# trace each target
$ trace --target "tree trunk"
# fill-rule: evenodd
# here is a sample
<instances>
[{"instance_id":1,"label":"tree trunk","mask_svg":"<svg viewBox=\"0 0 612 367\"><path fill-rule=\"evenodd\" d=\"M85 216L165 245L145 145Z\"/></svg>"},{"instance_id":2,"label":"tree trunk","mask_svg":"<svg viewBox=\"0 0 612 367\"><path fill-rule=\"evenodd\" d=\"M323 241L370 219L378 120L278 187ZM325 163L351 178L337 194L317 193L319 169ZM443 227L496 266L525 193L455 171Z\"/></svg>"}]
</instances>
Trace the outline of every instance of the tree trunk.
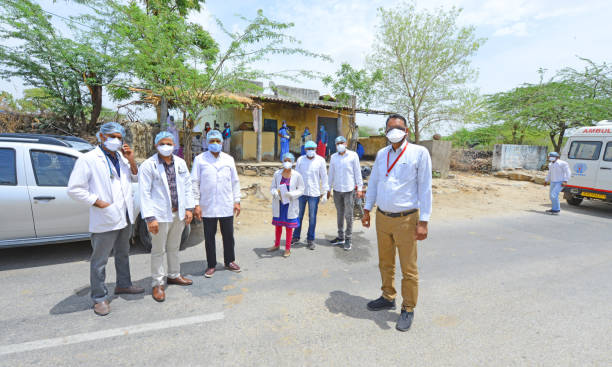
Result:
<instances>
[{"instance_id":1,"label":"tree trunk","mask_svg":"<svg viewBox=\"0 0 612 367\"><path fill-rule=\"evenodd\" d=\"M102 108L102 98L103 100L102 85L94 85L89 87L92 103L92 110L89 123L88 130L93 132L100 116Z\"/></svg>"},{"instance_id":2,"label":"tree trunk","mask_svg":"<svg viewBox=\"0 0 612 367\"><path fill-rule=\"evenodd\" d=\"M415 110L413 114L414 120L414 143L417 144L420 142L419 121L420 123L418 114Z\"/></svg>"},{"instance_id":3,"label":"tree trunk","mask_svg":"<svg viewBox=\"0 0 612 367\"><path fill-rule=\"evenodd\" d=\"M350 138L349 145L349 149L354 150L356 150L357 143L358 137L359 136L356 124L355 112L356 108L355 103L353 103L351 111L351 116L349 116L349 136L350 134L349 140Z\"/></svg>"},{"instance_id":4,"label":"tree trunk","mask_svg":"<svg viewBox=\"0 0 612 367\"><path fill-rule=\"evenodd\" d=\"M559 153L560 154L562 147L565 130L565 128L564 128L560 130L558 137L557 143L555 146L555 151Z\"/></svg>"}]
</instances>

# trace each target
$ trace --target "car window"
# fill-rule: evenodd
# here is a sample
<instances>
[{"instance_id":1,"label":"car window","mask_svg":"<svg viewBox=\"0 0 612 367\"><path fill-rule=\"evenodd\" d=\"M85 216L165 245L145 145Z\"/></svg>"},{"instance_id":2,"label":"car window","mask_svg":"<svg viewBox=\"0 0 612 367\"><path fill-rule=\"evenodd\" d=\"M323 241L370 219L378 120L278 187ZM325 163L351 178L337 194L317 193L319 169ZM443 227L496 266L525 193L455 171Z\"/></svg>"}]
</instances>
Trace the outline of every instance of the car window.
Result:
<instances>
[{"instance_id":1,"label":"car window","mask_svg":"<svg viewBox=\"0 0 612 367\"><path fill-rule=\"evenodd\" d=\"M606 151L605 149L603 160L606 161L612 161L612 142L608 142L606 146Z\"/></svg>"},{"instance_id":2,"label":"car window","mask_svg":"<svg viewBox=\"0 0 612 367\"><path fill-rule=\"evenodd\" d=\"M55 152L46 151L32 150L30 153L36 181L38 186L62 186L66 187L68 184L69 178L77 158L69 155Z\"/></svg>"},{"instance_id":3,"label":"car window","mask_svg":"<svg viewBox=\"0 0 612 367\"><path fill-rule=\"evenodd\" d=\"M17 185L16 168L16 155L14 149L6 148L0 148L0 185L10 185L14 186Z\"/></svg>"},{"instance_id":4,"label":"car window","mask_svg":"<svg viewBox=\"0 0 612 367\"><path fill-rule=\"evenodd\" d=\"M594 160L598 160L601 150L602 142L590 141L573 141L570 147L569 156L568 154L569 159Z\"/></svg>"}]
</instances>

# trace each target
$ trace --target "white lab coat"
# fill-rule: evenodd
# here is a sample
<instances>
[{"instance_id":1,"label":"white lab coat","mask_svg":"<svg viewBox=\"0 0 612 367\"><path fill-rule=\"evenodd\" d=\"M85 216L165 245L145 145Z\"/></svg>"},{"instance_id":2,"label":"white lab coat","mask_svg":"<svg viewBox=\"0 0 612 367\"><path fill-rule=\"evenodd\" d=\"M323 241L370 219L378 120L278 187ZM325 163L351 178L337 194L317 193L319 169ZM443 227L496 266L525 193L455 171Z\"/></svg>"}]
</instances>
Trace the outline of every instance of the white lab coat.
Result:
<instances>
[{"instance_id":1,"label":"white lab coat","mask_svg":"<svg viewBox=\"0 0 612 367\"><path fill-rule=\"evenodd\" d=\"M167 177L163 163L160 163L158 154L157 153L141 164L138 175L139 181L139 192L141 207L141 218L155 217L158 222L173 222L173 218L171 196ZM177 156L173 156L177 190L178 202L178 215L181 222L185 217L185 210L196 206L193 196L190 173L184 160Z\"/></svg>"},{"instance_id":2,"label":"white lab coat","mask_svg":"<svg viewBox=\"0 0 612 367\"><path fill-rule=\"evenodd\" d=\"M299 213L299 198L303 195L305 186L302 177L298 171L292 169L289 190L290 201L287 215L287 219L294 219L298 217ZM278 189L279 190L283 169L279 169L274 174L270 190L273 196L273 217L280 217L280 197L274 196Z\"/></svg>"},{"instance_id":3,"label":"white lab coat","mask_svg":"<svg viewBox=\"0 0 612 367\"><path fill-rule=\"evenodd\" d=\"M138 176L132 174L128 160L118 151L121 174L118 178L114 165L108 163L102 148L98 147L80 157L76 162L68 183L68 194L72 199L90 205L89 222L89 232L94 233L99 233L122 229L127 225L125 209L127 209L129 220L133 224L135 220L133 204L132 182L138 182ZM99 199L112 205L102 209L92 205ZM111 171L114 176L111 178Z\"/></svg>"},{"instance_id":4,"label":"white lab coat","mask_svg":"<svg viewBox=\"0 0 612 367\"><path fill-rule=\"evenodd\" d=\"M239 179L235 165L234 159L226 153L220 152L217 159L211 152L207 151L199 155L195 158L192 170L192 182L193 194L196 205L200 205L202 212L202 217L209 218L216 218L229 217L233 216L233 212L234 204L240 202L241 195Z\"/></svg>"}]
</instances>

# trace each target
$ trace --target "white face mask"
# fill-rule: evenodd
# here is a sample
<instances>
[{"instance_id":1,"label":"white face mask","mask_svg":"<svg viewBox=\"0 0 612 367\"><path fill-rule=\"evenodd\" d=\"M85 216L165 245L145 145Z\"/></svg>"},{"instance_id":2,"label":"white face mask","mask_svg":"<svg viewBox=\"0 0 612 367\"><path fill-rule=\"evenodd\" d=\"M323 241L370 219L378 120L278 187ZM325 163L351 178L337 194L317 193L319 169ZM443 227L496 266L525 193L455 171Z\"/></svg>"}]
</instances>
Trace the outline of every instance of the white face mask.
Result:
<instances>
[{"instance_id":1,"label":"white face mask","mask_svg":"<svg viewBox=\"0 0 612 367\"><path fill-rule=\"evenodd\" d=\"M292 167L292 162L288 161L284 161L283 163L283 167L286 169L291 169Z\"/></svg>"},{"instance_id":2,"label":"white face mask","mask_svg":"<svg viewBox=\"0 0 612 367\"><path fill-rule=\"evenodd\" d=\"M387 132L386 136L388 140L392 143L397 143L401 141L405 138L406 134L406 132L396 128L394 128Z\"/></svg>"},{"instance_id":3,"label":"white face mask","mask_svg":"<svg viewBox=\"0 0 612 367\"><path fill-rule=\"evenodd\" d=\"M557 159L554 157L549 157L549 161L552 162L553 162Z\"/></svg>"},{"instance_id":4,"label":"white face mask","mask_svg":"<svg viewBox=\"0 0 612 367\"><path fill-rule=\"evenodd\" d=\"M312 158L315 156L316 152L313 150L307 150L306 153L307 157Z\"/></svg>"},{"instance_id":5,"label":"white face mask","mask_svg":"<svg viewBox=\"0 0 612 367\"><path fill-rule=\"evenodd\" d=\"M157 146L157 151L163 156L167 157L171 155L174 149L174 147L175 146L163 144L165 145L161 145Z\"/></svg>"},{"instance_id":6,"label":"white face mask","mask_svg":"<svg viewBox=\"0 0 612 367\"><path fill-rule=\"evenodd\" d=\"M117 138L107 138L104 142L104 146L110 151L115 152L119 150L122 146L123 145L121 139Z\"/></svg>"},{"instance_id":7,"label":"white face mask","mask_svg":"<svg viewBox=\"0 0 612 367\"><path fill-rule=\"evenodd\" d=\"M345 152L346 148L346 145L342 144L338 144L337 146L337 150L340 154L341 153Z\"/></svg>"}]
</instances>

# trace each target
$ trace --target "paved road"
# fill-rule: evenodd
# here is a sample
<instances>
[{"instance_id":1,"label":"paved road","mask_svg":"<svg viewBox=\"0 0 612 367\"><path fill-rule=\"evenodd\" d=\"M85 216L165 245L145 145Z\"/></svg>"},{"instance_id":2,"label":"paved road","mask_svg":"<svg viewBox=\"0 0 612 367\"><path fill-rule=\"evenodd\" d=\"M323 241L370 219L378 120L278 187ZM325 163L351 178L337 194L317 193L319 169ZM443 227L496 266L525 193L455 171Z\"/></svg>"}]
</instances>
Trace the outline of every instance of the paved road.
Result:
<instances>
[{"instance_id":1,"label":"paved road","mask_svg":"<svg viewBox=\"0 0 612 367\"><path fill-rule=\"evenodd\" d=\"M149 256L135 251L131 259L133 279L147 287L147 295L118 297L112 303L112 313L103 319L92 314L88 297L88 244L79 244L0 250L0 279L2 286L0 301L0 366L43 365L55 366L150 365L194 366L203 365L251 366L298 365L353 366L388 365L466 366L483 365L508 366L611 366L612 307L612 266L611 206L588 203L578 208L567 208L559 218L528 211L517 216L503 216L493 212L489 218L431 223L430 239L419 245L420 297L412 330L403 334L394 329L397 312L368 312L364 303L380 294L374 230L365 231L358 224L354 248L350 254L321 242L314 253L298 246L289 260L263 252L271 243L271 237L251 233L246 227L238 231L238 258L245 271L241 275L219 270L213 279L203 279L203 248L199 244L181 252L183 272L194 277L193 287L169 287L166 302L159 304L150 298ZM115 281L113 266L108 268L108 281ZM328 240L334 233L328 226Z\"/></svg>"}]
</instances>

